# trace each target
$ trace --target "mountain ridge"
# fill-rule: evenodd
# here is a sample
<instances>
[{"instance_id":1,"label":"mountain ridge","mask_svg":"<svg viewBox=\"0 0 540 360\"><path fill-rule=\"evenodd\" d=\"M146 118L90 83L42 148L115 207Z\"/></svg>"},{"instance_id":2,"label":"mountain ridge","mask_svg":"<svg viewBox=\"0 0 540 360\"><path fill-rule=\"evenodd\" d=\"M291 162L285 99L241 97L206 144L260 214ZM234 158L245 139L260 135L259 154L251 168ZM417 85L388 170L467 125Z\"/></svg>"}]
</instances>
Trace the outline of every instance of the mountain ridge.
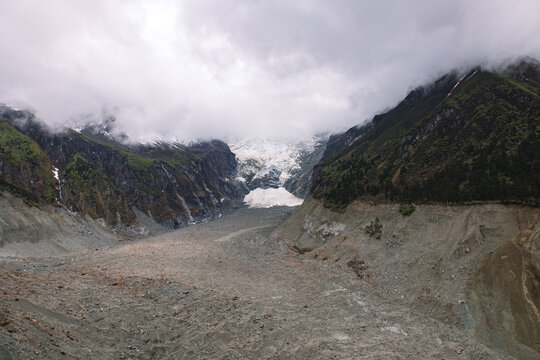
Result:
<instances>
[{"instance_id":1,"label":"mountain ridge","mask_svg":"<svg viewBox=\"0 0 540 360\"><path fill-rule=\"evenodd\" d=\"M134 207L148 215L157 222L170 228L177 228L196 221L218 217L226 207L235 205L243 193L232 178L236 170L235 157L226 144L218 140L188 145L158 143L149 145L124 145L95 128L89 127L80 132L70 129L53 133L31 113L3 106L0 124L3 130L0 138L3 142L0 155L1 179L2 188L22 197L30 205L61 205L95 218L103 218L107 224L114 226L130 225L137 221ZM27 154L23 159L19 153ZM17 143L24 145L11 146Z\"/></svg>"},{"instance_id":2,"label":"mountain ridge","mask_svg":"<svg viewBox=\"0 0 540 360\"><path fill-rule=\"evenodd\" d=\"M540 205L540 163L535 154L540 146L540 68L538 62L528 59L512 65L498 74L476 67L460 78L456 72L445 75L434 83L411 91L404 100L388 112L375 116L370 124L352 128L344 134L330 139L324 159L316 168L314 184L311 194L324 202L326 206L338 210L342 209L355 199L364 198L377 201L463 203L478 201L514 202L535 205Z\"/></svg>"}]
</instances>

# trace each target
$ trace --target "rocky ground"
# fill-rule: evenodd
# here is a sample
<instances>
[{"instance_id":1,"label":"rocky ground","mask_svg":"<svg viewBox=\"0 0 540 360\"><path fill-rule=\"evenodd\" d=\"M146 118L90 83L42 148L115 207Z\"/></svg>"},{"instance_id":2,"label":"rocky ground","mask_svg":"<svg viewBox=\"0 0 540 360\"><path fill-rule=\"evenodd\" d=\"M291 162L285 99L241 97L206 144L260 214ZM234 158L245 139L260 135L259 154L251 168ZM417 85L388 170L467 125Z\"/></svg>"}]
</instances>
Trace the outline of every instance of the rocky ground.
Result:
<instances>
[{"instance_id":1,"label":"rocky ground","mask_svg":"<svg viewBox=\"0 0 540 360\"><path fill-rule=\"evenodd\" d=\"M502 359L510 358L488 348L456 327L436 320L412 309L404 303L379 295L369 279L362 279L346 264L310 259L271 239L270 234L291 212L290 208L243 209L217 220L192 226L143 240L126 241L110 248L77 253L57 258L5 258L0 261L0 359L161 359L165 358L188 359Z\"/></svg>"}]
</instances>

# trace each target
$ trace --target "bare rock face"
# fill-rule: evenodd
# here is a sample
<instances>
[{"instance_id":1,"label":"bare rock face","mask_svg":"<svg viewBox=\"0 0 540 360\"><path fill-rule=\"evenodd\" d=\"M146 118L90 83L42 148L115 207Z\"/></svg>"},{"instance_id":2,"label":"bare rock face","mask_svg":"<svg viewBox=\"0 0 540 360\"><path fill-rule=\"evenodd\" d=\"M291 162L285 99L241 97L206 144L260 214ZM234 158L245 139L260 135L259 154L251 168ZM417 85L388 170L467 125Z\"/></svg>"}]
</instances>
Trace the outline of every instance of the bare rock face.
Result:
<instances>
[{"instance_id":1,"label":"bare rock face","mask_svg":"<svg viewBox=\"0 0 540 360\"><path fill-rule=\"evenodd\" d=\"M434 318L465 330L489 346L522 359L537 359L540 353L540 246L540 208L525 206L492 204L466 206L418 205L412 214L405 216L400 213L398 204L376 204L365 202L354 202L341 213L331 211L323 206L322 202L308 198L301 207L272 234L273 239L284 242L292 249L310 249L302 255L324 261L348 264L357 273L359 280L371 283L383 296L402 301ZM371 233L376 223L379 235Z\"/></svg>"}]
</instances>

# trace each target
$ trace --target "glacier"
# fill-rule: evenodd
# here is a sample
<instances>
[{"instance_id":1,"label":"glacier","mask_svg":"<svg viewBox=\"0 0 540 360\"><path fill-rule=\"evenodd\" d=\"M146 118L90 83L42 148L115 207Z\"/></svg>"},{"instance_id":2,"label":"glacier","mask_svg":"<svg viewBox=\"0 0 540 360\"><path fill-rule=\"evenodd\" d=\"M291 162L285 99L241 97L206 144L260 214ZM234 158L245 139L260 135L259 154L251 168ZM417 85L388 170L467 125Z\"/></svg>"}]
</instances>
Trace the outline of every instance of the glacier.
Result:
<instances>
[{"instance_id":1,"label":"glacier","mask_svg":"<svg viewBox=\"0 0 540 360\"><path fill-rule=\"evenodd\" d=\"M282 140L246 138L230 144L231 151L236 155L238 166L237 180L241 180L251 191L244 197L244 203L250 207L297 206L301 204L303 200L297 197L284 188L285 182L299 169L302 156L313 152L320 139L314 136L298 140Z\"/></svg>"}]
</instances>

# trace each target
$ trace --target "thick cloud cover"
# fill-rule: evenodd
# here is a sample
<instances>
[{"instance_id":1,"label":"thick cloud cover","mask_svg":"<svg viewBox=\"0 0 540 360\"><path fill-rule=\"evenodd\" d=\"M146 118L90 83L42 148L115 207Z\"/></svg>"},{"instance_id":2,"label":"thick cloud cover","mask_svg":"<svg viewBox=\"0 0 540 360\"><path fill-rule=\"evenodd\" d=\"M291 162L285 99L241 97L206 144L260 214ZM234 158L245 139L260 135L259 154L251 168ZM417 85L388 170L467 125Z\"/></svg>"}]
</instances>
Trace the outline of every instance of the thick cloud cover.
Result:
<instances>
[{"instance_id":1,"label":"thick cloud cover","mask_svg":"<svg viewBox=\"0 0 540 360\"><path fill-rule=\"evenodd\" d=\"M104 112L116 115L120 127L136 139L147 139L157 136L187 140L213 137L230 139L248 136L271 137L291 137L343 129L366 120L376 113L395 104L413 87L434 78L451 69L482 63L495 63L526 54L540 59L540 2L535 0L378 1L252 0L223 1L219 0L148 0L117 1L103 0L5 0L0 2L0 102L31 105L46 122L56 125L101 117Z\"/></svg>"}]
</instances>

